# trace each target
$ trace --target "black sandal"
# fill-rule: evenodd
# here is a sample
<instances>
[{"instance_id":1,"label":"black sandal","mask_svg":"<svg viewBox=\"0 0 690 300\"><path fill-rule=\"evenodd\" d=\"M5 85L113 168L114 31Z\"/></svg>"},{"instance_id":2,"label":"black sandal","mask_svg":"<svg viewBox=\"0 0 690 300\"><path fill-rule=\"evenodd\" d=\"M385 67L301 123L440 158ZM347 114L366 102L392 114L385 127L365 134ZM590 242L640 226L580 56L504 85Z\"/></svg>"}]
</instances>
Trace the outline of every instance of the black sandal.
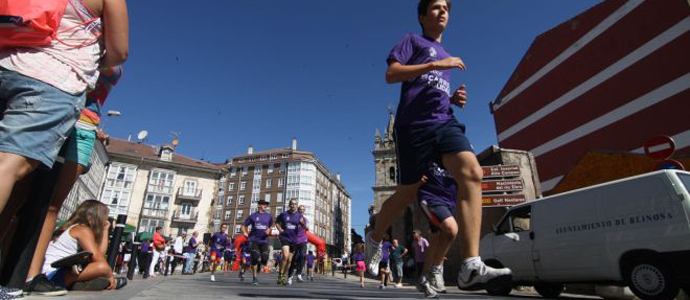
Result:
<instances>
[{"instance_id":1,"label":"black sandal","mask_svg":"<svg viewBox=\"0 0 690 300\"><path fill-rule=\"evenodd\" d=\"M90 280L77 282L75 282L72 287L72 290L87 291L101 291L106 289L110 284L110 280L105 277L101 277Z\"/></svg>"}]
</instances>

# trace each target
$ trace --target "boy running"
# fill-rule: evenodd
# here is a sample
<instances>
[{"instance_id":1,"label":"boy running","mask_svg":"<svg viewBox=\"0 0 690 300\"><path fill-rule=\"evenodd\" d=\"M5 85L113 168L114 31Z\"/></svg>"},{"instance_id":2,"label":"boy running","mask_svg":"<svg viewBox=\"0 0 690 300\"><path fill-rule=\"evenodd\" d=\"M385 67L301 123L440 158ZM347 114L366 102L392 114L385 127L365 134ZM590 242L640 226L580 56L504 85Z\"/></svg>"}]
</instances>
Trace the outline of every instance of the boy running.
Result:
<instances>
[{"instance_id":1,"label":"boy running","mask_svg":"<svg viewBox=\"0 0 690 300\"><path fill-rule=\"evenodd\" d=\"M437 160L449 171L457 185L456 203L459 209L461 245L463 263L458 279L458 287L467 290L482 289L489 280L510 275L510 269L495 269L485 266L479 256L479 243L481 224L481 187L482 171L465 134L465 126L455 119L451 104L463 108L468 100L464 84L452 93L450 86L452 69L466 70L465 64L460 58L451 56L441 45L442 35L447 25L451 4L450 0L421 0L418 5L418 19L424 35L408 34L391 50L387 60L386 82L391 83L402 82L401 95L396 115L394 132L396 145L399 177L399 183L394 194L385 201L376 219L374 230L368 234L366 242L367 270L375 276L378 272L378 264L382 257L381 240L386 230L416 196L420 180L431 162Z\"/></svg>"},{"instance_id":2,"label":"boy running","mask_svg":"<svg viewBox=\"0 0 690 300\"><path fill-rule=\"evenodd\" d=\"M227 228L227 224L222 224L220 231L214 234L209 241L210 247L210 261L211 281L214 282L216 277L214 275L216 271L218 266L221 262L225 246L226 246L228 237L226 232Z\"/></svg>"},{"instance_id":3,"label":"boy running","mask_svg":"<svg viewBox=\"0 0 690 300\"><path fill-rule=\"evenodd\" d=\"M250 242L248 241L244 241L240 246L241 257L240 264L240 268L239 275L240 281L244 281L244 273L249 269L250 269L252 263L251 254L251 249Z\"/></svg>"},{"instance_id":4,"label":"boy running","mask_svg":"<svg viewBox=\"0 0 690 300\"><path fill-rule=\"evenodd\" d=\"M251 244L252 276L253 276L252 285L259 285L257 275L260 271L262 266L266 266L268 263L269 254L268 235L270 235L271 228L273 225L273 219L270 213L266 212L266 208L269 203L262 199L258 201L258 211L250 215L243 223L241 227L243 234L247 237ZM252 228L250 233L248 229L250 225Z\"/></svg>"},{"instance_id":5,"label":"boy running","mask_svg":"<svg viewBox=\"0 0 690 300\"><path fill-rule=\"evenodd\" d=\"M313 251L310 250L308 253L307 257L306 255L307 269L307 274L310 281L313 281L314 279L313 270L314 266L315 258Z\"/></svg>"}]
</instances>

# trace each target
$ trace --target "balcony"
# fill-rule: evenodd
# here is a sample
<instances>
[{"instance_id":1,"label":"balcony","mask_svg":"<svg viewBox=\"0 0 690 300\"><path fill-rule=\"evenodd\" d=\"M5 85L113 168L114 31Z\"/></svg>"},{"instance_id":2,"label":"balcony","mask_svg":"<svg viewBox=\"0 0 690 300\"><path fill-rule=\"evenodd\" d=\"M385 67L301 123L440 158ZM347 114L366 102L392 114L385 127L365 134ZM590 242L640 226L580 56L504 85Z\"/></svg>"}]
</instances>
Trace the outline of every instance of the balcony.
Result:
<instances>
[{"instance_id":1,"label":"balcony","mask_svg":"<svg viewBox=\"0 0 690 300\"><path fill-rule=\"evenodd\" d=\"M181 187L177 191L175 203L178 204L183 200L198 202L201 200L202 194L202 190L200 189L189 189Z\"/></svg>"},{"instance_id":2,"label":"balcony","mask_svg":"<svg viewBox=\"0 0 690 300\"><path fill-rule=\"evenodd\" d=\"M162 219L166 219L168 215L167 216L168 211L167 209L163 209L151 208L144 207L142 214L145 217Z\"/></svg>"},{"instance_id":3,"label":"balcony","mask_svg":"<svg viewBox=\"0 0 690 300\"><path fill-rule=\"evenodd\" d=\"M197 222L198 218L198 213L195 209L191 210L189 214L182 214L181 211L174 211L173 214L172 218L172 222L176 223L180 223L193 224Z\"/></svg>"}]
</instances>

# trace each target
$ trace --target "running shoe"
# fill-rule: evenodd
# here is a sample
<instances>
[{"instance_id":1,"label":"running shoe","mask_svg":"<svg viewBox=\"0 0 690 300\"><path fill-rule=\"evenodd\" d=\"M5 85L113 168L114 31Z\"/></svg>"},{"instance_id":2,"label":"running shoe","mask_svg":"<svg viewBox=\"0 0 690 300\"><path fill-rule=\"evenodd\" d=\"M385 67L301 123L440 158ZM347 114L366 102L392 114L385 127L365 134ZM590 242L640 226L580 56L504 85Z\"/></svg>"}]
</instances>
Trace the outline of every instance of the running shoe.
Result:
<instances>
[{"instance_id":1,"label":"running shoe","mask_svg":"<svg viewBox=\"0 0 690 300\"><path fill-rule=\"evenodd\" d=\"M210 281L215 282L216 280L215 281L215 276L213 275L211 275Z\"/></svg>"},{"instance_id":2,"label":"running shoe","mask_svg":"<svg viewBox=\"0 0 690 300\"><path fill-rule=\"evenodd\" d=\"M24 299L23 295L19 295L17 296L6 293L4 291L0 291L0 300L22 300Z\"/></svg>"},{"instance_id":3,"label":"running shoe","mask_svg":"<svg viewBox=\"0 0 690 300\"><path fill-rule=\"evenodd\" d=\"M254 277L251 284L255 286L258 286L259 284L258 279L255 277Z\"/></svg>"},{"instance_id":4,"label":"running shoe","mask_svg":"<svg viewBox=\"0 0 690 300\"><path fill-rule=\"evenodd\" d=\"M49 281L44 274L39 274L30 281L25 283L24 292L28 294L47 296L60 296L65 295L68 293L66 289L62 287L56 285ZM19 295L22 293L18 293L7 293L13 295ZM0 289L6 289L1 287L0 287Z\"/></svg>"},{"instance_id":5,"label":"running shoe","mask_svg":"<svg viewBox=\"0 0 690 300\"><path fill-rule=\"evenodd\" d=\"M278 286L279 285L283 283L283 276L279 274L277 281Z\"/></svg>"},{"instance_id":6,"label":"running shoe","mask_svg":"<svg viewBox=\"0 0 690 300\"><path fill-rule=\"evenodd\" d=\"M383 284L380 284L379 289L384 289L387 287Z\"/></svg>"},{"instance_id":7,"label":"running shoe","mask_svg":"<svg viewBox=\"0 0 690 300\"><path fill-rule=\"evenodd\" d=\"M367 271L374 276L378 276L379 270L379 263L382 257L382 242L380 241L378 242L374 241L372 236L373 230L366 234L365 253L365 262L367 267Z\"/></svg>"},{"instance_id":8,"label":"running shoe","mask_svg":"<svg viewBox=\"0 0 690 300\"><path fill-rule=\"evenodd\" d=\"M473 263L466 263L462 265L458 277L458 288L462 290L468 290L470 291L486 289L487 285L498 283L505 281L510 282L512 278L512 271L508 268L502 268L498 269L487 266L480 260Z\"/></svg>"},{"instance_id":9,"label":"running shoe","mask_svg":"<svg viewBox=\"0 0 690 300\"><path fill-rule=\"evenodd\" d=\"M19 297L23 295L23 293L22 289L5 287L4 286L0 286L0 295L2 294L6 294L12 296ZM44 278L46 276L42 274L41 274Z\"/></svg>"},{"instance_id":10,"label":"running shoe","mask_svg":"<svg viewBox=\"0 0 690 300\"><path fill-rule=\"evenodd\" d=\"M396 286L394 287L399 288L403 288L403 285L400 283L394 285Z\"/></svg>"},{"instance_id":11,"label":"running shoe","mask_svg":"<svg viewBox=\"0 0 690 300\"><path fill-rule=\"evenodd\" d=\"M292 285L293 281L292 283L293 280L291 275L290 277L288 277L287 281L287 285Z\"/></svg>"},{"instance_id":12,"label":"running shoe","mask_svg":"<svg viewBox=\"0 0 690 300\"><path fill-rule=\"evenodd\" d=\"M427 279L428 281L430 286L435 292L443 294L447 293L444 283L443 274L441 273L435 273L431 272L427 275Z\"/></svg>"},{"instance_id":13,"label":"running shoe","mask_svg":"<svg viewBox=\"0 0 690 300\"><path fill-rule=\"evenodd\" d=\"M432 288L428 280L427 280L426 276L422 275L419 279L416 284L416 286L417 290L423 293L424 293L425 297L428 298L439 298L439 296L437 292Z\"/></svg>"},{"instance_id":14,"label":"running shoe","mask_svg":"<svg viewBox=\"0 0 690 300\"><path fill-rule=\"evenodd\" d=\"M297 277L297 281L300 282L304 282L304 281L301 274L298 274Z\"/></svg>"}]
</instances>

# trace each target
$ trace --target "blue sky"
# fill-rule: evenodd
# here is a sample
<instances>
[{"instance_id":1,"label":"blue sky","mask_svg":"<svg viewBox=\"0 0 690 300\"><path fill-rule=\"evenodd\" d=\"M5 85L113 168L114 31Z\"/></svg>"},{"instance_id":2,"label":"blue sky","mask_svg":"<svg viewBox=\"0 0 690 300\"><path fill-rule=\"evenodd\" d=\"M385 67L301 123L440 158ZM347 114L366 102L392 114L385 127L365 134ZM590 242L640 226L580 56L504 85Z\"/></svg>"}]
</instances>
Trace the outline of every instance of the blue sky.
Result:
<instances>
[{"instance_id":1,"label":"blue sky","mask_svg":"<svg viewBox=\"0 0 690 300\"><path fill-rule=\"evenodd\" d=\"M332 172L342 173L342 179L353 200L352 226L361 234L368 218L367 209L373 200L374 168L372 153L375 129L384 130L388 119L388 107L397 105L400 85L387 85L384 80L385 60L392 46L406 33L420 32L416 14L417 0L282 1L278 0L253 1L217 0L193 1L148 0L129 1L130 23L130 57L126 63L124 76L108 98L104 109L122 111L122 117L104 119L104 127L112 136L125 139L144 129L149 131L148 144L169 143L172 132L178 132L181 142L176 153L215 162L246 152L250 143L257 151L290 146L293 137L298 139L298 149L314 152ZM535 37L539 34L573 17L601 1L597 0L534 0L528 1L454 0L449 25L443 37L443 45L452 55L461 57L468 67L467 71L453 71L452 87L467 84L469 99L465 110L456 110L456 117L467 125L467 133L478 152L496 143L495 126L487 104L496 97Z\"/></svg>"}]
</instances>

